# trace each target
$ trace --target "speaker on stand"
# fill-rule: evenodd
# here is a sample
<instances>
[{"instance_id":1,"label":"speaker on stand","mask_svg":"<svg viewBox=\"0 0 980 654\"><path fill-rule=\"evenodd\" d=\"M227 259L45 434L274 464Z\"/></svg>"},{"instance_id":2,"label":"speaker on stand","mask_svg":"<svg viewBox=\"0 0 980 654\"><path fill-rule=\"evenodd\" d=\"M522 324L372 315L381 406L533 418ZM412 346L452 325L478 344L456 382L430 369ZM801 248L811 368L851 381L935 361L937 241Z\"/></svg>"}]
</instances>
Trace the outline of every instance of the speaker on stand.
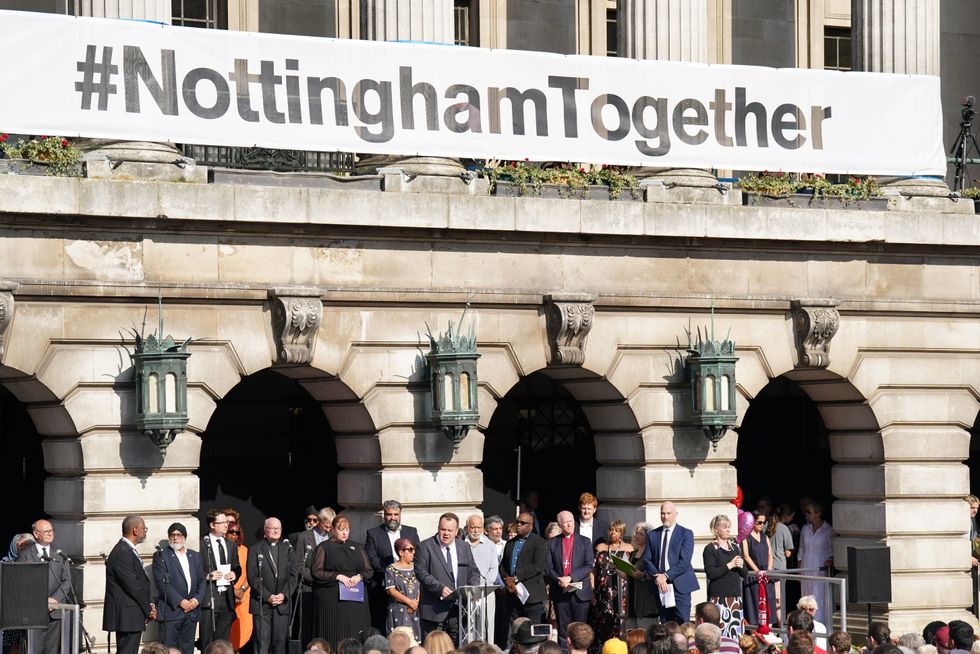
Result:
<instances>
[{"instance_id":1,"label":"speaker on stand","mask_svg":"<svg viewBox=\"0 0 980 654\"><path fill-rule=\"evenodd\" d=\"M851 603L866 603L869 626L872 619L872 604L886 604L891 602L891 581L890 548L886 546L872 546L856 547L852 546L847 548L847 583L848 587L847 600Z\"/></svg>"},{"instance_id":2,"label":"speaker on stand","mask_svg":"<svg viewBox=\"0 0 980 654\"><path fill-rule=\"evenodd\" d=\"M5 562L0 565L0 630L17 629L46 628L49 622L47 591L48 585L48 562Z\"/></svg>"}]
</instances>

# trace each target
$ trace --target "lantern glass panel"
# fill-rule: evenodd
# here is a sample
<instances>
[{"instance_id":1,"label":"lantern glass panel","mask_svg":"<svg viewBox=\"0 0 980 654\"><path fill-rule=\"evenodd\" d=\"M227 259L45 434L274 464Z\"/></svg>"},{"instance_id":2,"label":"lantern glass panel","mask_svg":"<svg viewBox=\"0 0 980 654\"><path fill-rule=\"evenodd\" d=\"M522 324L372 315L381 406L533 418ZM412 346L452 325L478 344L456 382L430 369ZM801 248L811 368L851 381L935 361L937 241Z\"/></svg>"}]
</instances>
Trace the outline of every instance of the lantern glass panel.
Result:
<instances>
[{"instance_id":1,"label":"lantern glass panel","mask_svg":"<svg viewBox=\"0 0 980 654\"><path fill-rule=\"evenodd\" d=\"M720 397L721 411L730 411L729 400L729 393L730 379L728 375L722 375L720 381Z\"/></svg>"},{"instance_id":2,"label":"lantern glass panel","mask_svg":"<svg viewBox=\"0 0 980 654\"><path fill-rule=\"evenodd\" d=\"M715 393L715 377L710 375L705 377L704 382L704 410L707 412L713 412L716 410Z\"/></svg>"},{"instance_id":3,"label":"lantern glass panel","mask_svg":"<svg viewBox=\"0 0 980 654\"><path fill-rule=\"evenodd\" d=\"M173 373L168 373L164 379L164 397L165 413L176 413L176 375Z\"/></svg>"},{"instance_id":4,"label":"lantern glass panel","mask_svg":"<svg viewBox=\"0 0 980 654\"><path fill-rule=\"evenodd\" d=\"M443 380L443 386L445 406L443 408L444 411L456 411L455 396L453 389L453 375L447 373Z\"/></svg>"},{"instance_id":5,"label":"lantern glass panel","mask_svg":"<svg viewBox=\"0 0 980 654\"><path fill-rule=\"evenodd\" d=\"M694 395L694 411L696 412L700 411L702 403L701 398L703 390L701 383L701 378L700 374L695 376Z\"/></svg>"},{"instance_id":6,"label":"lantern glass panel","mask_svg":"<svg viewBox=\"0 0 980 654\"><path fill-rule=\"evenodd\" d=\"M470 377L468 373L462 372L460 375L460 394L461 410L467 411L471 409L470 384Z\"/></svg>"},{"instance_id":7,"label":"lantern glass panel","mask_svg":"<svg viewBox=\"0 0 980 654\"><path fill-rule=\"evenodd\" d=\"M148 402L148 407L147 412L151 414L159 413L158 396L158 376L155 374L150 374L147 378L146 390Z\"/></svg>"}]
</instances>

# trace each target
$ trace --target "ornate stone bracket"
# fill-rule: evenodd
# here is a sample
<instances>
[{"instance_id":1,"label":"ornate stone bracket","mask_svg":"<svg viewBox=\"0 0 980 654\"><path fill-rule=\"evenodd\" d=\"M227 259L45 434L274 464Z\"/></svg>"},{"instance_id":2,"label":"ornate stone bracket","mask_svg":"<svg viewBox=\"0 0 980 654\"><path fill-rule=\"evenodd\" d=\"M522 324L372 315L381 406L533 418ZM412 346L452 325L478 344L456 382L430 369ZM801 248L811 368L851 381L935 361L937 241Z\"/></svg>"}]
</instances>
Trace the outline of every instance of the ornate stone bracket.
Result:
<instances>
[{"instance_id":1,"label":"ornate stone bracket","mask_svg":"<svg viewBox=\"0 0 980 654\"><path fill-rule=\"evenodd\" d=\"M595 310L593 304L595 298L592 294L578 293L557 293L544 296L548 338L551 346L552 354L549 365L571 365L580 366L584 363L586 338L592 327Z\"/></svg>"},{"instance_id":2,"label":"ornate stone bracket","mask_svg":"<svg viewBox=\"0 0 980 654\"><path fill-rule=\"evenodd\" d=\"M830 362L830 344L839 327L839 313L837 309L840 300L828 299L805 298L790 301L798 356L797 368L826 368Z\"/></svg>"},{"instance_id":3,"label":"ornate stone bracket","mask_svg":"<svg viewBox=\"0 0 980 654\"><path fill-rule=\"evenodd\" d=\"M2 359L4 352L4 335L12 320L14 309L14 298L13 293L16 289L18 284L12 282L0 281L0 359Z\"/></svg>"},{"instance_id":4,"label":"ornate stone bracket","mask_svg":"<svg viewBox=\"0 0 980 654\"><path fill-rule=\"evenodd\" d=\"M320 325L322 314L321 293L319 289L307 287L270 288L269 295L272 313L272 325L276 348L276 363L293 364L309 364L312 360L316 333Z\"/></svg>"}]
</instances>

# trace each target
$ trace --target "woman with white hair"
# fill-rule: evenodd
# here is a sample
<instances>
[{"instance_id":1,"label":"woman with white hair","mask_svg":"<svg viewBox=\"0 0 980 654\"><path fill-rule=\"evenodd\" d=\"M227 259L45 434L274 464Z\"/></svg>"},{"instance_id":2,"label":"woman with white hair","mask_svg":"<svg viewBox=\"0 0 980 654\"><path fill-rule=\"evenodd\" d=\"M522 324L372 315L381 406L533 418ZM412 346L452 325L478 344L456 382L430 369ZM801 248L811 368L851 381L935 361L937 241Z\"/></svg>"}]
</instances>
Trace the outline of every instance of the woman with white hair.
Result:
<instances>
[{"instance_id":1,"label":"woman with white hair","mask_svg":"<svg viewBox=\"0 0 980 654\"><path fill-rule=\"evenodd\" d=\"M806 595L801 597L797 604L798 609L807 611L813 618L813 624L814 642L815 646L827 651L827 636L828 632L826 626L820 622L815 617L819 607L815 596L811 595Z\"/></svg>"}]
</instances>

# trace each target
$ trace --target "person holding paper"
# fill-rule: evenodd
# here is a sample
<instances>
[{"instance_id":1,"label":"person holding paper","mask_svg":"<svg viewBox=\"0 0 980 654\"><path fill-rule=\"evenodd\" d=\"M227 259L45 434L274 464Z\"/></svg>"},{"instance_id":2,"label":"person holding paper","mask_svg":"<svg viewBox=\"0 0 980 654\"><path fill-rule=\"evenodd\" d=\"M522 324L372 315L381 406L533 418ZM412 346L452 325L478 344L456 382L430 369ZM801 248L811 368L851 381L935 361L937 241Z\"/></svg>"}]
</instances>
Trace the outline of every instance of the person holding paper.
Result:
<instances>
[{"instance_id":1,"label":"person holding paper","mask_svg":"<svg viewBox=\"0 0 980 654\"><path fill-rule=\"evenodd\" d=\"M507 542L500 565L500 574L506 588L511 622L519 617L529 618L532 623L540 623L544 615L544 603L547 598L545 578L549 555L546 541L536 534L532 533L533 517L529 512L522 512L515 522L516 536Z\"/></svg>"},{"instance_id":2,"label":"person holding paper","mask_svg":"<svg viewBox=\"0 0 980 654\"><path fill-rule=\"evenodd\" d=\"M619 638L625 640L625 622L627 615L627 575L619 569L618 563L627 562L633 550L632 544L623 541L626 525L622 520L615 520L607 529L606 539L596 546L595 568L596 598L590 623L595 629L597 641L601 643L611 638Z\"/></svg>"},{"instance_id":3,"label":"person holding paper","mask_svg":"<svg viewBox=\"0 0 980 654\"><path fill-rule=\"evenodd\" d=\"M459 624L457 587L480 584L480 574L473 557L470 546L456 538L459 531L459 519L454 513L444 513L439 519L437 532L433 537L423 540L416 554L415 566L416 574L421 584L419 611L423 635L439 629L445 631L455 643L459 644Z\"/></svg>"},{"instance_id":4,"label":"person holding paper","mask_svg":"<svg viewBox=\"0 0 980 654\"><path fill-rule=\"evenodd\" d=\"M256 639L256 654L286 654L290 616L294 603L294 593L298 582L299 570L295 567L292 549L288 542L281 542L282 528L280 520L272 516L265 520L263 531L264 538L249 550L247 564L249 586L252 590L249 611L253 617Z\"/></svg>"},{"instance_id":5,"label":"person holding paper","mask_svg":"<svg viewBox=\"0 0 980 654\"><path fill-rule=\"evenodd\" d=\"M673 621L682 624L690 620L691 606L691 594L700 588L692 566L692 559L694 540L692 531L676 523L677 509L673 502L667 501L661 505L660 514L662 526L650 531L647 536L647 543L642 561L643 567L653 578L655 587L660 600L659 611L662 622Z\"/></svg>"},{"instance_id":6,"label":"person holding paper","mask_svg":"<svg viewBox=\"0 0 980 654\"><path fill-rule=\"evenodd\" d=\"M315 551L312 566L314 610L314 633L328 640L334 649L342 639L357 636L360 631L370 626L370 614L365 595L365 582L373 577L374 572L362 545L349 540L350 532L350 521L345 515L338 515L334 520L331 539L318 545Z\"/></svg>"},{"instance_id":7,"label":"person holding paper","mask_svg":"<svg viewBox=\"0 0 980 654\"><path fill-rule=\"evenodd\" d=\"M564 653L568 651L567 627L573 622L587 622L593 591L590 577L594 561L592 542L590 538L575 533L575 517L570 511L561 511L557 517L561 531L560 535L548 541L549 553L548 579L552 584L551 600L556 609L558 630L558 642Z\"/></svg>"},{"instance_id":8,"label":"person holding paper","mask_svg":"<svg viewBox=\"0 0 980 654\"><path fill-rule=\"evenodd\" d=\"M242 572L236 544L226 538L230 520L226 514L217 510L210 510L207 517L210 532L202 539L202 562L206 583L200 621L202 650L214 640L229 640L231 627L236 618L236 601L233 583L240 577Z\"/></svg>"}]
</instances>

